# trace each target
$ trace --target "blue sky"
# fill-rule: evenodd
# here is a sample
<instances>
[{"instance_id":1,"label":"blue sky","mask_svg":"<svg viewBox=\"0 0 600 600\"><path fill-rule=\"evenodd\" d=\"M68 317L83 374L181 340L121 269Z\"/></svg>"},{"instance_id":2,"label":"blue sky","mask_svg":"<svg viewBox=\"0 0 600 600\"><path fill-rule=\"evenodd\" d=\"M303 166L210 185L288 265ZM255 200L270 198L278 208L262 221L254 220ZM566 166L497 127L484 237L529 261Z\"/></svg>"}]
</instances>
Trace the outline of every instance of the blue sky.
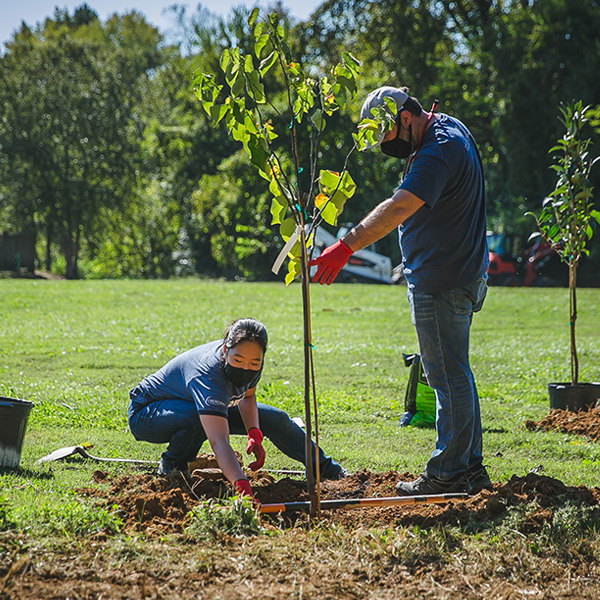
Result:
<instances>
[{"instance_id":1,"label":"blue sky","mask_svg":"<svg viewBox=\"0 0 600 600\"><path fill-rule=\"evenodd\" d=\"M172 24L169 14L165 9L174 4L188 5L188 12L194 12L198 2L189 2L173 0L22 0L2 0L0 12L0 47L13 36L12 35L20 26L22 20L31 26L44 21L46 17L52 16L55 7L68 8L70 12L85 2L98 13L101 19L105 20L107 16L116 12L120 14L135 9L145 14L149 22L158 27L163 34ZM232 7L242 5L252 6L256 4L262 7L268 6L270 2L263 0L254 1L252 0L204 0L200 4L210 11L224 16L229 13ZM299 19L306 19L315 8L326 0L283 0L283 5L290 9L291 13Z\"/></svg>"}]
</instances>

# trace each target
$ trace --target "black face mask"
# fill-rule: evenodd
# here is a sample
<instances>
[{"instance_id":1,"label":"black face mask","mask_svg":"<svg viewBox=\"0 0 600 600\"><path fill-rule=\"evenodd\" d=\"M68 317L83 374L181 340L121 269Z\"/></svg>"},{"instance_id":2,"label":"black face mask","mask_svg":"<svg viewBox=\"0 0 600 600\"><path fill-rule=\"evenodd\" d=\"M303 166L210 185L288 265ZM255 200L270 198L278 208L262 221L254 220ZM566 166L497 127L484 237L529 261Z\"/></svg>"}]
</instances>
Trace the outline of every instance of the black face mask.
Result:
<instances>
[{"instance_id":1,"label":"black face mask","mask_svg":"<svg viewBox=\"0 0 600 600\"><path fill-rule=\"evenodd\" d=\"M398 124L397 129L396 137L392 140L385 142L381 142L380 147L383 154L398 158L407 158L412 152L412 124L409 128L409 140L407 141L399 139L400 127Z\"/></svg>"},{"instance_id":2,"label":"black face mask","mask_svg":"<svg viewBox=\"0 0 600 600\"><path fill-rule=\"evenodd\" d=\"M224 371L227 378L235 387L244 387L248 385L258 373L256 370L244 369L232 366L230 363L226 362L224 366Z\"/></svg>"}]
</instances>

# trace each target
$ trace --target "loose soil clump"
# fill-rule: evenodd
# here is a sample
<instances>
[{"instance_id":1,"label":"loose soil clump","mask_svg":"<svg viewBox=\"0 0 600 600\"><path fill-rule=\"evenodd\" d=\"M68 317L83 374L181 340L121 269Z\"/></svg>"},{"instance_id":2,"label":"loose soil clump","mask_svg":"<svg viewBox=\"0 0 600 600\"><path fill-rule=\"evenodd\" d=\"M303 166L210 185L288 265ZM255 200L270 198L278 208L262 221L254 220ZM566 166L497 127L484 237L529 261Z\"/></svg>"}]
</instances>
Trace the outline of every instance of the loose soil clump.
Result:
<instances>
[{"instance_id":1,"label":"loose soil clump","mask_svg":"<svg viewBox=\"0 0 600 600\"><path fill-rule=\"evenodd\" d=\"M545 431L555 431L565 433L570 433L586 437L591 441L595 442L600 440L600 408L596 408L592 407L586 411L580 411L576 412L559 409L554 409L545 417L539 421L527 420L524 426L530 431L540 430Z\"/></svg>"}]
</instances>

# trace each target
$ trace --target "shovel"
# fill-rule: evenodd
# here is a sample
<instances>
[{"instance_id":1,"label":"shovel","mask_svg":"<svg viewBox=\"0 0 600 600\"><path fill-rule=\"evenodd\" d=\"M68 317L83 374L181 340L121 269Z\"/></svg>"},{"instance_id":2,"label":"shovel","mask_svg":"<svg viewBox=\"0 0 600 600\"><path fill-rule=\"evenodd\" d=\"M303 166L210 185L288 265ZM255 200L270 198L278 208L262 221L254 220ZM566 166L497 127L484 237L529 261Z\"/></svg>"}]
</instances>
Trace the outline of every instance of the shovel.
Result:
<instances>
[{"instance_id":1,"label":"shovel","mask_svg":"<svg viewBox=\"0 0 600 600\"><path fill-rule=\"evenodd\" d=\"M460 492L458 493L437 494L425 496L406 496L384 497L339 499L333 500L320 500L320 509L343 509L367 507L393 506L400 505L445 503L450 500L457 499L466 499L469 494ZM301 501L297 502L266 504L262 504L258 509L258 513L273 513L306 510L310 510L311 506L311 501Z\"/></svg>"},{"instance_id":2,"label":"shovel","mask_svg":"<svg viewBox=\"0 0 600 600\"><path fill-rule=\"evenodd\" d=\"M158 465L158 461L149 461L132 459L96 457L88 453L85 446L80 445L78 446L71 446L58 449L36 461L40 463L57 461L77 454L85 458L100 462L123 463L145 465Z\"/></svg>"},{"instance_id":3,"label":"shovel","mask_svg":"<svg viewBox=\"0 0 600 600\"><path fill-rule=\"evenodd\" d=\"M150 461L133 459L117 458L107 458L94 456L88 453L87 448L93 447L89 446L77 445L58 449L43 457L36 462L40 463L57 461L78 454L84 458L93 460L99 462L124 463L142 465L149 465L158 466L158 461ZM283 469L261 469L264 471L271 473L286 475L304 475L304 471L300 471Z\"/></svg>"}]
</instances>

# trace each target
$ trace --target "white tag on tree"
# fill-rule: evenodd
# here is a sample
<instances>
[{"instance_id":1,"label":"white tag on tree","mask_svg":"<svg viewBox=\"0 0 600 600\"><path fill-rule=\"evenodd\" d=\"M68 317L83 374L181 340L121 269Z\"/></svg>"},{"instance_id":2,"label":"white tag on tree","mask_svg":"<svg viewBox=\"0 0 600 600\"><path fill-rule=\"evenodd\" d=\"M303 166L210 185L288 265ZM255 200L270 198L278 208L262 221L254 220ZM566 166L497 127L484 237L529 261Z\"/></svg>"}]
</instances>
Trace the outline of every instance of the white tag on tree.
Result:
<instances>
[{"instance_id":1,"label":"white tag on tree","mask_svg":"<svg viewBox=\"0 0 600 600\"><path fill-rule=\"evenodd\" d=\"M290 237L274 262L272 268L272 273L278 274L279 271L285 259L285 258L297 241L300 235L301 227L297 225L295 231Z\"/></svg>"}]
</instances>

